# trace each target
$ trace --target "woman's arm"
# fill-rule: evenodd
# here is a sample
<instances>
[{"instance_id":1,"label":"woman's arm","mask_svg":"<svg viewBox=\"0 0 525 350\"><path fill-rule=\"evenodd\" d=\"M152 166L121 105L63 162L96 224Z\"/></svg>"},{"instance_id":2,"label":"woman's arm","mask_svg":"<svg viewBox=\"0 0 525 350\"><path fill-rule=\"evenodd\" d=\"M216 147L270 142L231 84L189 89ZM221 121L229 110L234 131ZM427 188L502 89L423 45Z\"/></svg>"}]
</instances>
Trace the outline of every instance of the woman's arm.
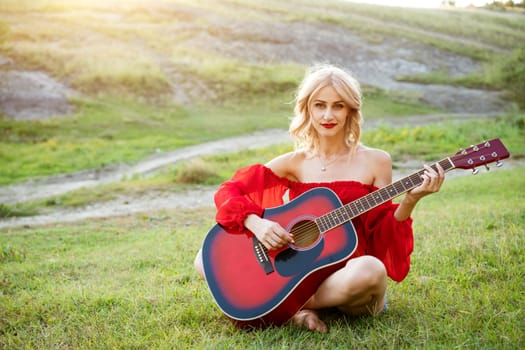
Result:
<instances>
[{"instance_id":1,"label":"woman's arm","mask_svg":"<svg viewBox=\"0 0 525 350\"><path fill-rule=\"evenodd\" d=\"M444 180L444 171L441 166L437 163L437 171L427 165L424 166L425 170L422 176L423 181L422 184L408 192L402 200L394 215L395 219L399 221L403 221L409 218L418 201L425 196L439 191Z\"/></svg>"},{"instance_id":2,"label":"woman's arm","mask_svg":"<svg viewBox=\"0 0 525 350\"><path fill-rule=\"evenodd\" d=\"M437 171L427 165L423 166L425 170L422 176L423 181L422 184L408 192L407 193L394 213L394 218L398 221L404 221L410 217L414 208L420 199L425 196L439 191L444 180L444 171L441 166L437 164ZM392 180L392 162L390 156L386 152L375 150L372 163L375 165L370 168L374 170L374 186L381 188L391 184Z\"/></svg>"},{"instance_id":3,"label":"woman's arm","mask_svg":"<svg viewBox=\"0 0 525 350\"><path fill-rule=\"evenodd\" d=\"M244 226L253 233L264 246L268 249L278 249L286 245L294 242L292 234L286 231L281 225L276 222L262 218L260 216L253 214L249 214L244 221Z\"/></svg>"},{"instance_id":4,"label":"woman's arm","mask_svg":"<svg viewBox=\"0 0 525 350\"><path fill-rule=\"evenodd\" d=\"M215 194L215 203L217 208L216 221L231 233L245 233L250 230L268 249L277 249L293 241L292 236L278 224L263 218L264 208L282 204L282 196L288 188L288 180L274 173L272 169L259 164L243 168L238 170L231 179L223 183Z\"/></svg>"}]
</instances>

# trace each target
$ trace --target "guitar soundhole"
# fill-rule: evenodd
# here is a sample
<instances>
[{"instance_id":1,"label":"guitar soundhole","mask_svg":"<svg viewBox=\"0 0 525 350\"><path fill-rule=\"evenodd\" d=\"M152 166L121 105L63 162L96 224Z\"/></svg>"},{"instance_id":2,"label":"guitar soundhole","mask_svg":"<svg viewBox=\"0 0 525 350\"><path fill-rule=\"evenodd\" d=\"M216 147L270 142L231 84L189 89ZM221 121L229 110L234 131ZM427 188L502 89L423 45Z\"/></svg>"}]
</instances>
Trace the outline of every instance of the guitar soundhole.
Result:
<instances>
[{"instance_id":1,"label":"guitar soundhole","mask_svg":"<svg viewBox=\"0 0 525 350\"><path fill-rule=\"evenodd\" d=\"M304 220L305 221L300 221L295 224L290 231L294 235L295 246L301 248L307 248L313 245L318 241L320 236L320 232L317 225L314 221Z\"/></svg>"}]
</instances>

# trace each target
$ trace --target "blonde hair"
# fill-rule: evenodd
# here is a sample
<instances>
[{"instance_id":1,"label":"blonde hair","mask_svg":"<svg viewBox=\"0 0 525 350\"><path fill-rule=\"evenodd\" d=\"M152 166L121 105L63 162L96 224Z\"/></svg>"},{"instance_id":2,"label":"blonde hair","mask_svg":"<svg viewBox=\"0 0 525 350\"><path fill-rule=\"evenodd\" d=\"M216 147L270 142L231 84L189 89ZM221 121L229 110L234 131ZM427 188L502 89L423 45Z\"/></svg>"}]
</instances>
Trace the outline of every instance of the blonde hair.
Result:
<instances>
[{"instance_id":1,"label":"blonde hair","mask_svg":"<svg viewBox=\"0 0 525 350\"><path fill-rule=\"evenodd\" d=\"M319 150L319 137L315 129L312 127L310 113L310 103L324 87L332 86L341 97L349 109L349 113L345 125L345 141L350 150L354 151L360 141L362 117L361 110L361 103L362 105L360 86L357 80L349 73L333 65L317 65L310 68L299 86L295 99L294 115L289 128L290 135L294 138L296 150L304 150L317 154Z\"/></svg>"}]
</instances>

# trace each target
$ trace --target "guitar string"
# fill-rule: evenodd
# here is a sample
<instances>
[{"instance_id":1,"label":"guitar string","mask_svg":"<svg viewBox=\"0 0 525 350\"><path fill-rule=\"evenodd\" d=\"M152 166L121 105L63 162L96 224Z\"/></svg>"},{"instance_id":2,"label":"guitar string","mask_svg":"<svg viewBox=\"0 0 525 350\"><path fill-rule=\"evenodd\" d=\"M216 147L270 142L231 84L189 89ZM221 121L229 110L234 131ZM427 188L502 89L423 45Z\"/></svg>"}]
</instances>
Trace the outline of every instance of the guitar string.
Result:
<instances>
[{"instance_id":1,"label":"guitar string","mask_svg":"<svg viewBox=\"0 0 525 350\"><path fill-rule=\"evenodd\" d=\"M315 239L317 239L321 233L320 226L313 220L311 221L305 221L300 223L292 228L293 235L297 245L299 245L304 242L311 242L315 233ZM363 205L365 200L370 204L370 200L372 200L373 204L377 204L376 199L372 196L380 196L380 203L385 201L383 197L385 194L383 192L387 191L388 186L387 186L377 191L377 193L371 193L359 199L360 202L353 204L356 205ZM421 175L424 171L424 169L422 169L417 172L408 176L404 180L410 180L412 186L417 186L422 182ZM406 191L405 185L400 181L390 184L389 186L393 186L398 193L399 194ZM434 167L436 163L439 163L446 171L453 167L450 166L450 160L446 158L433 164L430 166ZM393 197L386 193L387 198L391 198ZM363 209L367 209L365 204ZM362 211L358 211L357 214Z\"/></svg>"},{"instance_id":2,"label":"guitar string","mask_svg":"<svg viewBox=\"0 0 525 350\"><path fill-rule=\"evenodd\" d=\"M292 230L294 237L295 244L299 246L308 242L313 242L312 238L315 233L315 241L319 237L320 231L317 225L314 221L305 221L294 227Z\"/></svg>"}]
</instances>

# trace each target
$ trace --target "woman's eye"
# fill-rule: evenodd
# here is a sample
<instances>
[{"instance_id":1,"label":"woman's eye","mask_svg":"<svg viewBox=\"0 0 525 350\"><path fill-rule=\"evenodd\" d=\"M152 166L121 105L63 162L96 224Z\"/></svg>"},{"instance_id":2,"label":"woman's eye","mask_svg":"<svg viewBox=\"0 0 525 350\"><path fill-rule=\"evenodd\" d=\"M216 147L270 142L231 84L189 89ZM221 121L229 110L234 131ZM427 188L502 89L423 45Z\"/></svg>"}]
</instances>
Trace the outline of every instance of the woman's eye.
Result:
<instances>
[{"instance_id":1,"label":"woman's eye","mask_svg":"<svg viewBox=\"0 0 525 350\"><path fill-rule=\"evenodd\" d=\"M337 110L340 110L344 108L344 105L342 104L335 104L333 108Z\"/></svg>"}]
</instances>

